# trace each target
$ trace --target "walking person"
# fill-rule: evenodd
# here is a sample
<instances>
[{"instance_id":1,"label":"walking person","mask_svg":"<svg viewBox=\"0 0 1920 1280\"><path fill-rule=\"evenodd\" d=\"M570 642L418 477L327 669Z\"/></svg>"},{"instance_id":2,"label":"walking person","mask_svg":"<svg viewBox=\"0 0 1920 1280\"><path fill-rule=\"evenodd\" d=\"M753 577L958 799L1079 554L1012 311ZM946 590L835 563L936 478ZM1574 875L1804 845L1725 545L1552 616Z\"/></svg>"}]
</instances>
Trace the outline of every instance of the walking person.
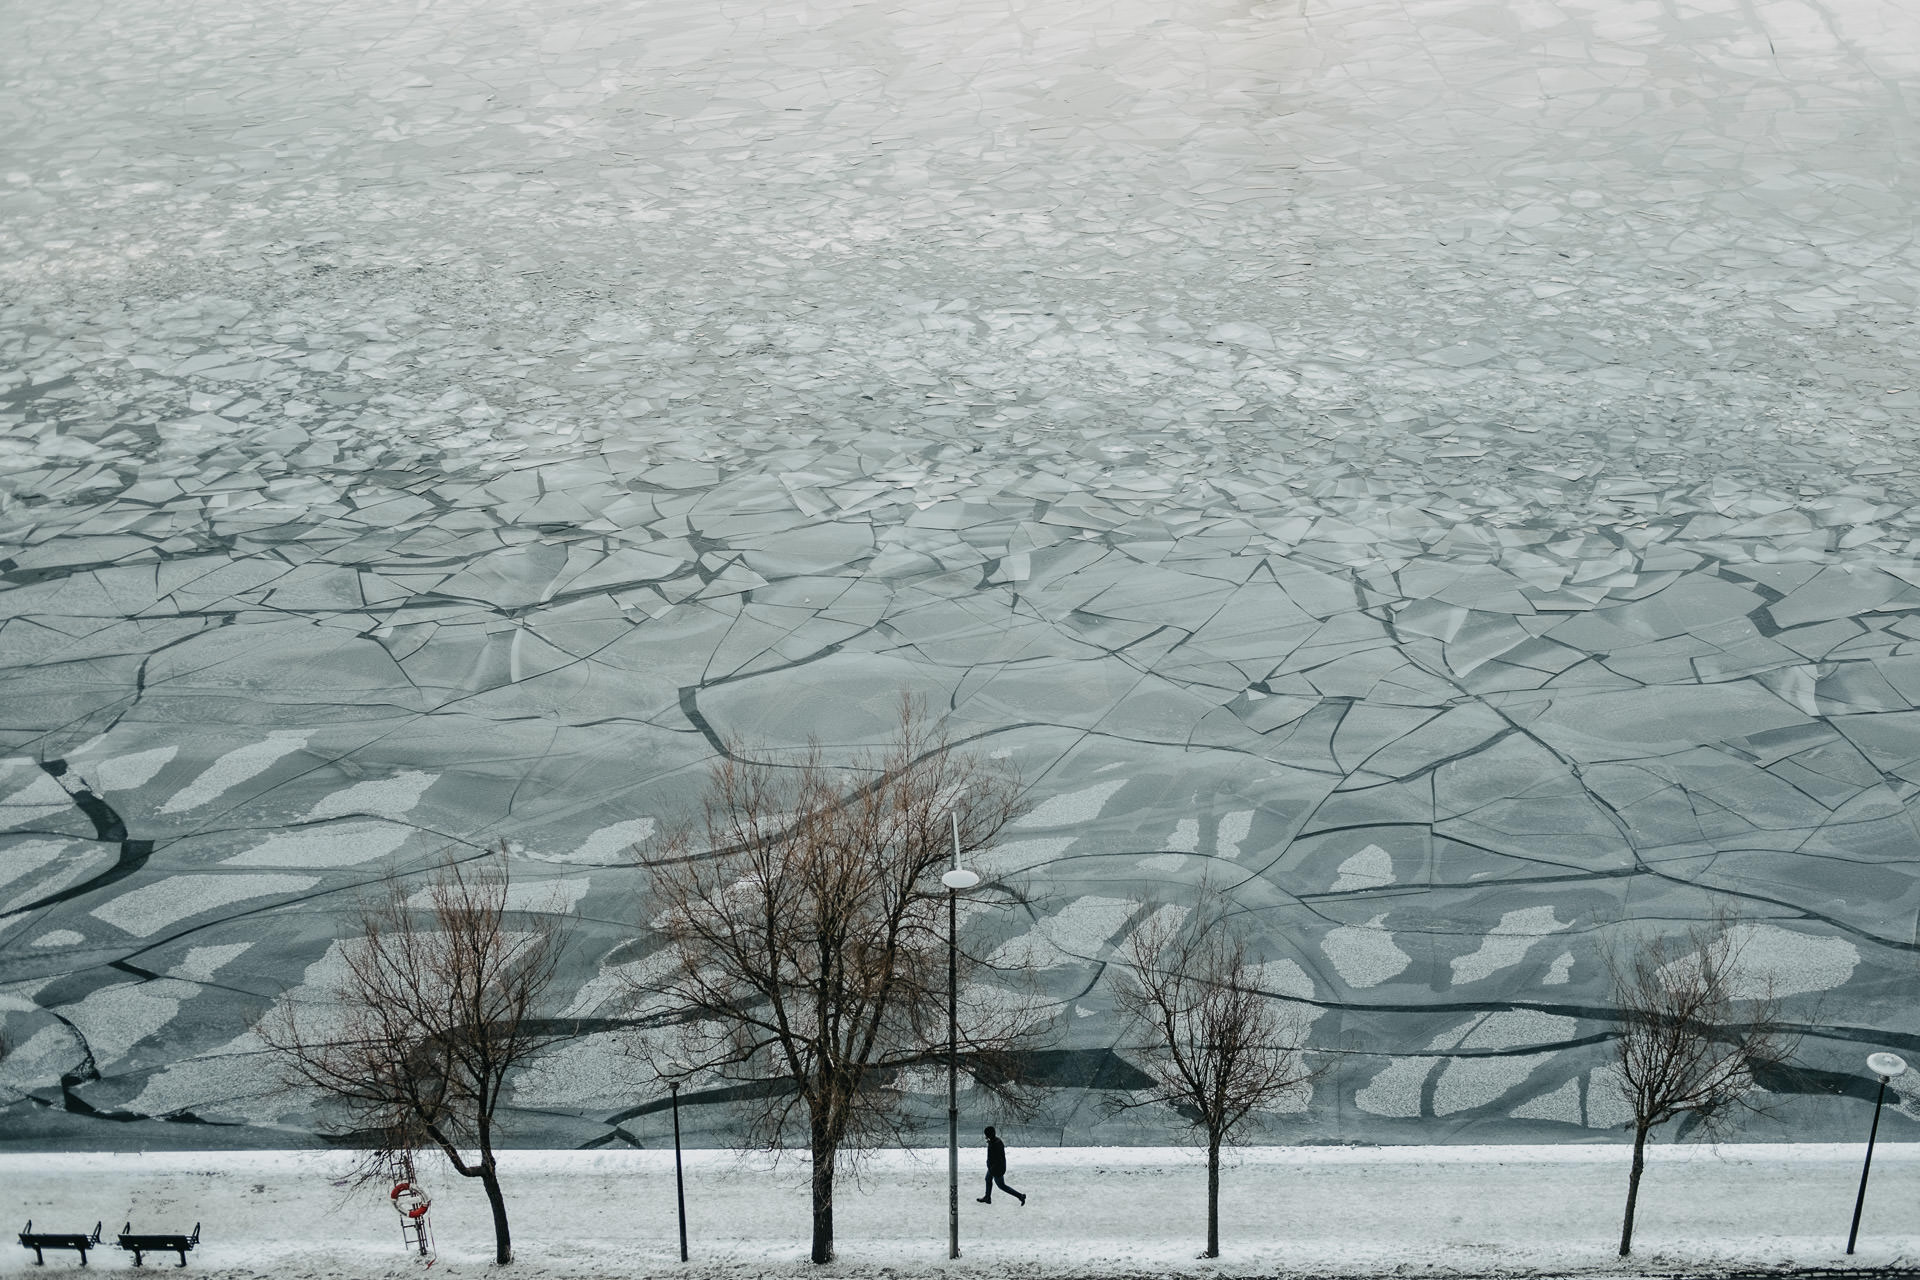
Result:
<instances>
[{"instance_id":1,"label":"walking person","mask_svg":"<svg viewBox=\"0 0 1920 1280\"><path fill-rule=\"evenodd\" d=\"M1025 1195L1007 1185L1004 1177L1007 1165L1007 1160L1005 1144L997 1135L993 1126L988 1126L983 1130L988 1143L985 1193L977 1202L990 1204L993 1188L997 1184L1001 1190L1014 1196L1023 1207L1028 1199Z\"/></svg>"}]
</instances>

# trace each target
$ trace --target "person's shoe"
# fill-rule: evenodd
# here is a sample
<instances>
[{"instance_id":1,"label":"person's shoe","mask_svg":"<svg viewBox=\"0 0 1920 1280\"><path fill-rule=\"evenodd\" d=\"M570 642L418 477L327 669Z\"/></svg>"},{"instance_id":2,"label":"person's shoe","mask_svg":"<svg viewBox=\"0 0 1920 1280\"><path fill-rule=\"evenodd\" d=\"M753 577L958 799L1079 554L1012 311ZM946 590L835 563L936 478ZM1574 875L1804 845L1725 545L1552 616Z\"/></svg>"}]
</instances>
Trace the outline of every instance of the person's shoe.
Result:
<instances>
[{"instance_id":1,"label":"person's shoe","mask_svg":"<svg viewBox=\"0 0 1920 1280\"><path fill-rule=\"evenodd\" d=\"M1023 1208L1027 1201L1027 1197L1023 1195L1018 1197L1020 1204Z\"/></svg>"},{"instance_id":2,"label":"person's shoe","mask_svg":"<svg viewBox=\"0 0 1920 1280\"><path fill-rule=\"evenodd\" d=\"M990 1204L991 1200L986 1197L975 1198L977 1203Z\"/></svg>"}]
</instances>

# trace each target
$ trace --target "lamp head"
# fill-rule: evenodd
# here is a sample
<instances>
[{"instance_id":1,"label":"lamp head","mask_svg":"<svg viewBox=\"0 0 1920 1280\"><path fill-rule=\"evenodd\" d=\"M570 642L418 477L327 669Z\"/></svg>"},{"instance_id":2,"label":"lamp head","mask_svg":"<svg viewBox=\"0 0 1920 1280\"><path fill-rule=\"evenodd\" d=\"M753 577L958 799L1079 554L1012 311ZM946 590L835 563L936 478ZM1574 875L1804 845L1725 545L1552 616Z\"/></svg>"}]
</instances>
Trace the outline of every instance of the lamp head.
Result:
<instances>
[{"instance_id":1,"label":"lamp head","mask_svg":"<svg viewBox=\"0 0 1920 1280\"><path fill-rule=\"evenodd\" d=\"M941 878L942 884L950 890L963 891L977 886L980 882L980 877L971 870L964 868L955 868L944 873Z\"/></svg>"},{"instance_id":2,"label":"lamp head","mask_svg":"<svg viewBox=\"0 0 1920 1280\"><path fill-rule=\"evenodd\" d=\"M1886 1052L1876 1052L1867 1057L1867 1066L1877 1075L1889 1079L1903 1074L1907 1067L1905 1061L1897 1055Z\"/></svg>"}]
</instances>

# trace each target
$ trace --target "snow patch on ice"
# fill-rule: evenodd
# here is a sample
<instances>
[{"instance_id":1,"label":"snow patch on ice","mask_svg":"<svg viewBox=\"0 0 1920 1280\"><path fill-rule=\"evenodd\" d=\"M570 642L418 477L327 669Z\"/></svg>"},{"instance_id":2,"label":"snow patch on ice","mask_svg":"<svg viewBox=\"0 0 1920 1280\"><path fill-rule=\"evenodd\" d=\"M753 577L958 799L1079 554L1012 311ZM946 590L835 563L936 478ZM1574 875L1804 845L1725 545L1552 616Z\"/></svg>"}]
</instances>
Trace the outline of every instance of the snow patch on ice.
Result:
<instances>
[{"instance_id":1,"label":"snow patch on ice","mask_svg":"<svg viewBox=\"0 0 1920 1280\"><path fill-rule=\"evenodd\" d=\"M111 758L85 766L85 775L97 795L110 795L134 791L147 783L178 755L179 746L173 745Z\"/></svg>"},{"instance_id":2,"label":"snow patch on ice","mask_svg":"<svg viewBox=\"0 0 1920 1280\"><path fill-rule=\"evenodd\" d=\"M1476 951L1468 955L1454 958L1451 963L1453 985L1461 985L1481 980L1501 970L1518 964L1541 938L1570 927L1571 921L1559 922L1552 906L1541 906L1506 912L1487 933Z\"/></svg>"},{"instance_id":3,"label":"snow patch on ice","mask_svg":"<svg viewBox=\"0 0 1920 1280\"><path fill-rule=\"evenodd\" d=\"M0 800L0 827L16 827L41 818L74 811L72 797L54 778L29 761L9 761L16 767L8 771L26 777L25 783Z\"/></svg>"},{"instance_id":4,"label":"snow patch on ice","mask_svg":"<svg viewBox=\"0 0 1920 1280\"><path fill-rule=\"evenodd\" d=\"M1421 1096L1425 1081L1439 1060L1428 1057L1395 1057L1363 1087L1355 1093L1355 1103L1363 1111L1384 1117L1418 1117L1421 1113Z\"/></svg>"},{"instance_id":5,"label":"snow patch on ice","mask_svg":"<svg viewBox=\"0 0 1920 1280\"><path fill-rule=\"evenodd\" d=\"M563 1018L586 1017L602 1011L608 1004L621 1005L639 988L666 977L679 963L679 947L668 945L635 960L604 967L581 986L570 1003L559 1015Z\"/></svg>"},{"instance_id":6,"label":"snow patch on ice","mask_svg":"<svg viewBox=\"0 0 1920 1280\"><path fill-rule=\"evenodd\" d=\"M1140 906L1132 899L1089 896L1076 899L1055 915L1041 919L1031 930L1000 945L987 960L991 966L1009 968L1051 969L1090 960Z\"/></svg>"},{"instance_id":7,"label":"snow patch on ice","mask_svg":"<svg viewBox=\"0 0 1920 1280\"><path fill-rule=\"evenodd\" d=\"M92 910L91 915L136 937L147 937L163 927L213 909L254 898L301 893L320 882L315 877L282 875L179 875L134 889Z\"/></svg>"},{"instance_id":8,"label":"snow patch on ice","mask_svg":"<svg viewBox=\"0 0 1920 1280\"><path fill-rule=\"evenodd\" d=\"M265 740L235 749L216 759L201 774L160 806L159 814L172 814L204 805L239 784L264 772L283 757L303 749L310 735L301 731L273 731Z\"/></svg>"},{"instance_id":9,"label":"snow patch on ice","mask_svg":"<svg viewBox=\"0 0 1920 1280\"><path fill-rule=\"evenodd\" d=\"M1578 1024L1575 1018L1532 1009L1515 1009L1492 1012L1475 1019L1459 1034L1460 1029L1441 1035L1431 1047L1453 1047L1468 1050L1501 1050L1519 1046L1553 1044L1571 1039Z\"/></svg>"},{"instance_id":10,"label":"snow patch on ice","mask_svg":"<svg viewBox=\"0 0 1920 1280\"><path fill-rule=\"evenodd\" d=\"M1322 940L1321 948L1346 984L1351 988L1364 989L1386 982L1405 970L1412 962L1412 957L1398 947L1391 933L1382 926L1387 914L1382 912L1362 926L1344 925L1331 930Z\"/></svg>"},{"instance_id":11,"label":"snow patch on ice","mask_svg":"<svg viewBox=\"0 0 1920 1280\"><path fill-rule=\"evenodd\" d=\"M0 916L18 909L28 903L51 895L110 865L113 860L112 846L103 842L72 840L58 845L57 864L46 878L27 880L20 884L15 895L0 906ZM36 850L34 871L44 871L49 864Z\"/></svg>"},{"instance_id":12,"label":"snow patch on ice","mask_svg":"<svg viewBox=\"0 0 1920 1280\"><path fill-rule=\"evenodd\" d=\"M1579 1084L1578 1079L1569 1079L1552 1091L1543 1093L1516 1106L1511 1113L1515 1119L1537 1119L1563 1122L1577 1125L1581 1123Z\"/></svg>"},{"instance_id":13,"label":"snow patch on ice","mask_svg":"<svg viewBox=\"0 0 1920 1280\"><path fill-rule=\"evenodd\" d=\"M1176 904L1163 904L1137 925L1129 936L1138 936L1152 930L1167 935L1178 929L1191 913L1191 908ZM1089 943L1092 950L1100 945L1100 940L1085 937L1082 941ZM1127 949L1127 944L1123 942L1119 947L1123 951Z\"/></svg>"},{"instance_id":14,"label":"snow patch on ice","mask_svg":"<svg viewBox=\"0 0 1920 1280\"><path fill-rule=\"evenodd\" d=\"M971 866L979 874L1003 875L1010 871L1021 870L1043 865L1058 858L1080 838L1076 835L1018 841L997 845L972 855Z\"/></svg>"},{"instance_id":15,"label":"snow patch on ice","mask_svg":"<svg viewBox=\"0 0 1920 1280\"><path fill-rule=\"evenodd\" d=\"M57 1024L42 1027L20 1045L10 1047L6 1056L0 1059L0 1097L8 1100L30 1091L58 1086L61 1077L80 1063L81 1049L74 1032L64 1025Z\"/></svg>"},{"instance_id":16,"label":"snow patch on ice","mask_svg":"<svg viewBox=\"0 0 1920 1280\"><path fill-rule=\"evenodd\" d=\"M414 809L439 775L417 770L405 770L386 778L366 780L324 797L306 813L304 820L315 821L351 815L365 814L389 818L399 818Z\"/></svg>"},{"instance_id":17,"label":"snow patch on ice","mask_svg":"<svg viewBox=\"0 0 1920 1280\"><path fill-rule=\"evenodd\" d=\"M624 1032L599 1032L565 1043L533 1060L515 1077L512 1094L515 1105L538 1107L569 1107L597 1101L612 1104L629 1102L637 1089L650 1081L650 1072L626 1050Z\"/></svg>"},{"instance_id":18,"label":"snow patch on ice","mask_svg":"<svg viewBox=\"0 0 1920 1280\"><path fill-rule=\"evenodd\" d=\"M222 945L190 947L184 957L170 970L173 976L186 981L209 982L217 971L251 948L255 944L251 941Z\"/></svg>"},{"instance_id":19,"label":"snow patch on ice","mask_svg":"<svg viewBox=\"0 0 1920 1280\"><path fill-rule=\"evenodd\" d=\"M1293 1044L1305 1045L1315 1024L1330 1010L1324 1006L1311 1003L1315 992L1313 980L1298 963L1289 958L1253 964L1247 971L1248 981L1254 988L1276 994L1283 1002L1279 1012L1282 1032Z\"/></svg>"},{"instance_id":20,"label":"snow patch on ice","mask_svg":"<svg viewBox=\"0 0 1920 1280\"><path fill-rule=\"evenodd\" d=\"M657 828L656 820L649 816L622 822L597 830L581 845L569 853L550 855L534 855L545 861L574 864L630 863L634 860L630 847L650 839Z\"/></svg>"},{"instance_id":21,"label":"snow patch on ice","mask_svg":"<svg viewBox=\"0 0 1920 1280\"><path fill-rule=\"evenodd\" d=\"M1377 845L1371 843L1347 859L1338 868L1339 875L1332 887L1331 892L1344 892L1384 887L1394 883L1395 877L1391 855Z\"/></svg>"},{"instance_id":22,"label":"snow patch on ice","mask_svg":"<svg viewBox=\"0 0 1920 1280\"><path fill-rule=\"evenodd\" d=\"M1312 979L1298 963L1289 958L1260 963L1250 967L1247 974L1249 982L1256 987L1291 999L1302 1000L1312 999L1315 991Z\"/></svg>"},{"instance_id":23,"label":"snow patch on ice","mask_svg":"<svg viewBox=\"0 0 1920 1280\"><path fill-rule=\"evenodd\" d=\"M1435 1085L1432 1109L1435 1115L1442 1116L1488 1104L1521 1083L1538 1067L1552 1060L1556 1056L1552 1051L1538 1054L1450 1059Z\"/></svg>"},{"instance_id":24,"label":"snow patch on ice","mask_svg":"<svg viewBox=\"0 0 1920 1280\"><path fill-rule=\"evenodd\" d=\"M509 885L505 901L506 909L512 911L527 911L556 914L572 914L591 888L591 879L584 877L544 881L516 880Z\"/></svg>"},{"instance_id":25,"label":"snow patch on ice","mask_svg":"<svg viewBox=\"0 0 1920 1280\"><path fill-rule=\"evenodd\" d=\"M278 1062L264 1041L250 1031L217 1050L169 1066L149 1077L139 1094L125 1104L125 1109L141 1115L167 1116L189 1111L200 1117L264 1124L273 1122L291 1101L281 1086Z\"/></svg>"},{"instance_id":26,"label":"snow patch on ice","mask_svg":"<svg viewBox=\"0 0 1920 1280\"><path fill-rule=\"evenodd\" d=\"M1588 1074L1585 1121L1588 1128L1616 1129L1634 1118L1632 1109L1623 1096L1624 1079L1617 1065L1608 1064L1594 1069Z\"/></svg>"},{"instance_id":27,"label":"snow patch on ice","mask_svg":"<svg viewBox=\"0 0 1920 1280\"><path fill-rule=\"evenodd\" d=\"M39 839L30 839L6 845L0 852L0 888L37 871L58 859L75 842Z\"/></svg>"},{"instance_id":28,"label":"snow patch on ice","mask_svg":"<svg viewBox=\"0 0 1920 1280\"><path fill-rule=\"evenodd\" d=\"M355 822L323 827L275 833L262 844L223 860L222 865L250 867L294 867L327 868L359 865L387 855L401 847L413 832L411 828L372 822Z\"/></svg>"},{"instance_id":29,"label":"snow patch on ice","mask_svg":"<svg viewBox=\"0 0 1920 1280\"><path fill-rule=\"evenodd\" d=\"M974 981L961 983L956 1000L962 1025L991 1025L1022 1029L1058 1015L1067 1007L1067 1001L1049 999L1034 991L1008 985Z\"/></svg>"},{"instance_id":30,"label":"snow patch on ice","mask_svg":"<svg viewBox=\"0 0 1920 1280\"><path fill-rule=\"evenodd\" d=\"M1120 778L1047 799L1012 824L1013 828L1030 828L1062 826L1086 822L1097 818L1106 801L1128 784L1130 779Z\"/></svg>"},{"instance_id":31,"label":"snow patch on ice","mask_svg":"<svg viewBox=\"0 0 1920 1280\"><path fill-rule=\"evenodd\" d=\"M1736 926L1733 942L1739 956L1738 974L1731 990L1737 998L1755 998L1764 995L1770 983L1773 995L1782 996L1835 989L1847 981L1861 960L1856 944L1842 937L1812 935L1772 925L1755 923Z\"/></svg>"},{"instance_id":32,"label":"snow patch on ice","mask_svg":"<svg viewBox=\"0 0 1920 1280\"><path fill-rule=\"evenodd\" d=\"M1729 930L1730 953L1734 963L1728 990L1737 999L1753 999L1769 994L1782 997L1813 991L1829 990L1846 982L1860 961L1858 948L1845 938L1813 936L1766 923L1743 923ZM1661 970L1663 980L1676 982L1698 965L1698 952L1677 958Z\"/></svg>"},{"instance_id":33,"label":"snow patch on ice","mask_svg":"<svg viewBox=\"0 0 1920 1280\"><path fill-rule=\"evenodd\" d=\"M544 880L515 879L508 884L503 903L505 910L555 914L571 914L591 888L591 880L585 877ZM430 910L433 904L431 887L422 887L406 898L406 906L418 910Z\"/></svg>"},{"instance_id":34,"label":"snow patch on ice","mask_svg":"<svg viewBox=\"0 0 1920 1280\"><path fill-rule=\"evenodd\" d=\"M97 1068L104 1068L125 1056L136 1043L160 1030L177 1015L181 1000L198 993L195 986L170 979L120 984L96 990L77 1003L60 1007L59 1011L84 1038Z\"/></svg>"},{"instance_id":35,"label":"snow patch on ice","mask_svg":"<svg viewBox=\"0 0 1920 1280\"><path fill-rule=\"evenodd\" d=\"M1254 813L1251 809L1229 812L1220 819L1217 830L1216 849L1220 856L1229 859L1237 859L1243 851L1241 847L1250 834Z\"/></svg>"}]
</instances>

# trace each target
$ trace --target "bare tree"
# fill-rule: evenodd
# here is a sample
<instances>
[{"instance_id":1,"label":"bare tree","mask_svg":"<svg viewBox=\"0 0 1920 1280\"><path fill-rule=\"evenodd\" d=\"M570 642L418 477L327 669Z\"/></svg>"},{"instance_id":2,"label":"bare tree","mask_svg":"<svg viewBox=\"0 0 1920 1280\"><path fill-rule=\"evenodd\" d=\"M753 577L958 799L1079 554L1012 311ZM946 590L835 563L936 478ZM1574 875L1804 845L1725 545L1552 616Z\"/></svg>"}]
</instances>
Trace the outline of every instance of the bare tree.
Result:
<instances>
[{"instance_id":1,"label":"bare tree","mask_svg":"<svg viewBox=\"0 0 1920 1280\"><path fill-rule=\"evenodd\" d=\"M437 1146L459 1175L480 1180L492 1209L497 1263L512 1261L511 1237L496 1159L498 1113L509 1076L553 1039L537 1012L556 970L560 941L551 921L516 920L509 906L509 881L504 845L495 863L478 867L449 858L417 895L395 878L384 897L361 907L360 936L341 945L344 970L318 1008L305 1008L285 997L262 1029L268 1044L281 1055L289 1085L311 1088L344 1106L356 1131L373 1139L359 1170L363 1180L381 1176L389 1156Z\"/></svg>"},{"instance_id":2,"label":"bare tree","mask_svg":"<svg viewBox=\"0 0 1920 1280\"><path fill-rule=\"evenodd\" d=\"M1634 1147L1618 1255L1629 1256L1647 1141L1653 1128L1678 1117L1692 1115L1705 1133L1719 1133L1740 1109L1754 1110L1755 1070L1784 1064L1795 1052L1799 1040L1786 1029L1771 984L1741 975L1742 932L1736 916L1722 911L1676 938L1637 938L1626 955L1608 957L1613 999L1619 1014L1616 1071L1621 1097L1633 1116Z\"/></svg>"},{"instance_id":3,"label":"bare tree","mask_svg":"<svg viewBox=\"0 0 1920 1280\"><path fill-rule=\"evenodd\" d=\"M746 1090L744 1141L776 1152L804 1134L811 1161L812 1261L823 1264L834 1257L834 1180L867 1146L898 1140L912 1123L902 1109L901 1073L943 1061L946 1041L948 935L942 874L953 851L955 821L962 853L985 848L1016 810L1019 784L1012 773L955 750L916 704L903 700L893 742L847 769L829 765L816 745L785 766L724 757L712 770L701 823L649 866L657 923L672 945L673 967L650 986L648 1004L678 1028L669 1050L681 1068L765 1087ZM1011 1066L1034 1033L1033 1010L1017 999L1000 1006L973 1001L961 1036L975 1080L1017 1107Z\"/></svg>"},{"instance_id":4,"label":"bare tree","mask_svg":"<svg viewBox=\"0 0 1920 1280\"><path fill-rule=\"evenodd\" d=\"M1219 1193L1221 1148L1234 1142L1275 1103L1310 1086L1318 1073L1306 1066L1303 1047L1308 1027L1296 1006L1285 1005L1258 988L1257 965L1244 930L1225 919L1224 904L1202 889L1202 908L1189 913L1165 906L1154 910L1121 948L1122 974L1117 985L1118 1004L1138 1039L1134 1049L1155 1086L1110 1100L1113 1111L1157 1104L1171 1106L1205 1137L1207 1149L1207 1243L1203 1258L1219 1257Z\"/></svg>"}]
</instances>

